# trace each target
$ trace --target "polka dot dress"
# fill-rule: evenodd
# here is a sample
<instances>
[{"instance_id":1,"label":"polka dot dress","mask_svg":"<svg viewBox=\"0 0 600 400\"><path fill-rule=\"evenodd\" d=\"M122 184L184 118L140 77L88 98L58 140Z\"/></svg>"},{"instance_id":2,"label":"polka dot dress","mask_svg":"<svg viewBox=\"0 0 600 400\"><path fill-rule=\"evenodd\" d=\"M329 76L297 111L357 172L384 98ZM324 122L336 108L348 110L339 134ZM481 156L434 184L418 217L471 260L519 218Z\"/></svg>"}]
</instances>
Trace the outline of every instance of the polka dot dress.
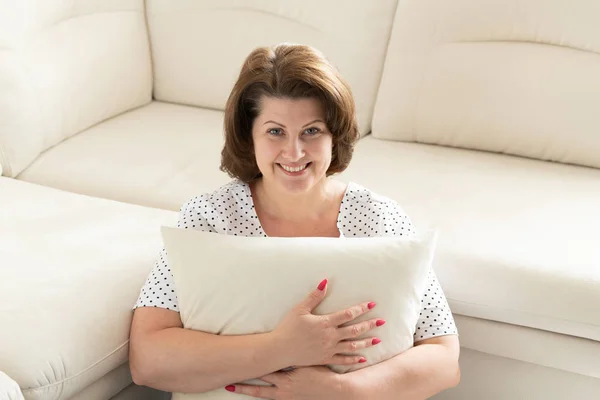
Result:
<instances>
[{"instance_id":1,"label":"polka dot dress","mask_svg":"<svg viewBox=\"0 0 600 400\"><path fill-rule=\"evenodd\" d=\"M212 193L195 197L182 206L177 226L186 229L196 229L209 232L245 236L267 236L261 226L255 211L249 186L241 181L233 181ZM337 224L341 235L345 237L399 236L415 234L414 229L409 218L397 203L390 199L380 196L357 184L350 183L343 198L338 216ZM454 334L458 334L449 306L433 270L430 270L426 292L421 302L422 306L414 337L415 342L433 337ZM165 250L163 248L154 267L141 290L140 295L134 307L160 307L179 312L176 293Z\"/></svg>"}]
</instances>

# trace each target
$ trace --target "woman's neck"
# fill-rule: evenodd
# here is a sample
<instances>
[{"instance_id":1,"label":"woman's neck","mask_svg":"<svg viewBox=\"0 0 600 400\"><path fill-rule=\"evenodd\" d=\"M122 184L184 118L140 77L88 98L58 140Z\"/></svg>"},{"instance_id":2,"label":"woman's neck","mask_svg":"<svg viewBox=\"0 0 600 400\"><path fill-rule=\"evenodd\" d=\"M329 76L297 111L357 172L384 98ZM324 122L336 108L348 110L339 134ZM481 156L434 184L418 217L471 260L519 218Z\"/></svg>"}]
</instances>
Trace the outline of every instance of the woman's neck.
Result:
<instances>
[{"instance_id":1,"label":"woman's neck","mask_svg":"<svg viewBox=\"0 0 600 400\"><path fill-rule=\"evenodd\" d=\"M344 190L344 185L340 182L333 181L328 178L323 178L322 182L314 186L308 193L295 194L291 194L282 190L274 185L270 185L262 179L254 183L253 189L254 201L260 208L262 212L267 214L271 218L281 221L292 222L305 222L313 220L320 220L322 217L331 213L333 208L338 209Z\"/></svg>"}]
</instances>

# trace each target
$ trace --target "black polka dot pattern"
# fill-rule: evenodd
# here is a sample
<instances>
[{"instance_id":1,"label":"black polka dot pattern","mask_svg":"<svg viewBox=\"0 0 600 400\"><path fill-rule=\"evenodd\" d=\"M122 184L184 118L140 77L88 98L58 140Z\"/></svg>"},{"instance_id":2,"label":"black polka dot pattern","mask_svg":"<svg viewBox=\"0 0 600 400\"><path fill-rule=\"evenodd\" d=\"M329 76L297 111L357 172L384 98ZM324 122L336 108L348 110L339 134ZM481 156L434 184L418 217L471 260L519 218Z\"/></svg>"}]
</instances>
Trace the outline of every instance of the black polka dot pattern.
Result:
<instances>
[{"instance_id":1,"label":"black polka dot pattern","mask_svg":"<svg viewBox=\"0 0 600 400\"><path fill-rule=\"evenodd\" d=\"M234 181L211 193L195 197L182 206L177 227L188 229L196 229L209 232L245 236L267 236L261 226L255 211L249 186L241 181ZM350 183L341 204L337 222L341 235L345 237L361 237L413 235L415 231L411 221L398 204L392 200L374 193L354 183ZM434 271L430 270L425 294L421 302L422 306L414 337L415 342L439 336L458 334L451 311ZM172 274L168 264L166 252L163 248L154 267L141 290L140 295L134 307L160 307L179 312Z\"/></svg>"}]
</instances>

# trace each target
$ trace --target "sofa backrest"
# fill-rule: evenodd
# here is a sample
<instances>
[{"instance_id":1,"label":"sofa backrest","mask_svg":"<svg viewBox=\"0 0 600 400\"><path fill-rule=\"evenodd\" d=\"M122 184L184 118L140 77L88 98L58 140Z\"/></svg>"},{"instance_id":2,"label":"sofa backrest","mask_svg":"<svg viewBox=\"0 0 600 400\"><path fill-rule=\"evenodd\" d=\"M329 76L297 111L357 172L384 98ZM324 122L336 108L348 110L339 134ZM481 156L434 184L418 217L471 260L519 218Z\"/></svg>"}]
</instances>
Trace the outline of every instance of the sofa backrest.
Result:
<instances>
[{"instance_id":1,"label":"sofa backrest","mask_svg":"<svg viewBox=\"0 0 600 400\"><path fill-rule=\"evenodd\" d=\"M103 120L147 103L151 100L152 81L151 66L143 0L31 0L27 1L0 1L0 163L6 176L16 176L44 151L75 134Z\"/></svg>"},{"instance_id":2,"label":"sofa backrest","mask_svg":"<svg viewBox=\"0 0 600 400\"><path fill-rule=\"evenodd\" d=\"M457 0L449 2L428 0L401 0L397 9L394 26L374 114L373 135L378 138L430 143L499 152L600 168L600 2L595 0Z\"/></svg>"},{"instance_id":3,"label":"sofa backrest","mask_svg":"<svg viewBox=\"0 0 600 400\"><path fill-rule=\"evenodd\" d=\"M397 0L366 1L362 0L307 0L303 1L249 0L242 2L234 0L146 0L147 16L151 42L154 72L154 97L158 100L222 110L240 70L243 61L254 48L286 42L307 44L319 49L340 71L351 87L356 100L360 130L363 135L370 130L371 119Z\"/></svg>"}]
</instances>

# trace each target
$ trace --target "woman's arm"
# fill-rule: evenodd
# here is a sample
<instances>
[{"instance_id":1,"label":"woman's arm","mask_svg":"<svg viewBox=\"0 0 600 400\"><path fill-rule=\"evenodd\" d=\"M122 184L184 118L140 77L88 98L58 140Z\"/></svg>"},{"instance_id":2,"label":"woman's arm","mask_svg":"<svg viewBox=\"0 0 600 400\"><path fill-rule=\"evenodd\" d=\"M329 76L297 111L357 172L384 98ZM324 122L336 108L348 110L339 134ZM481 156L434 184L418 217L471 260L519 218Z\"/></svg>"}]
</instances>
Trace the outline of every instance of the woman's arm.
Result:
<instances>
[{"instance_id":1,"label":"woman's arm","mask_svg":"<svg viewBox=\"0 0 600 400\"><path fill-rule=\"evenodd\" d=\"M233 382L242 381L274 372L288 366L276 355L285 353L277 348L278 344L268 333L264 334L237 336L219 336L182 328L179 313L166 309L150 307L136 308L131 331L130 352L130 368L135 384L147 386L169 392L203 392L223 387Z\"/></svg>"},{"instance_id":2,"label":"woman's arm","mask_svg":"<svg viewBox=\"0 0 600 400\"><path fill-rule=\"evenodd\" d=\"M381 399L426 399L444 390L457 385L460 380L459 356L460 348L456 327L446 298L433 270L429 274L425 293L421 301L421 310L414 336L415 346L403 353L384 362L342 376L344 385L348 389L352 399L374 398ZM401 207L395 201L389 200L379 205L381 206L378 236L411 236L417 233L411 220Z\"/></svg>"},{"instance_id":3,"label":"woman's arm","mask_svg":"<svg viewBox=\"0 0 600 400\"><path fill-rule=\"evenodd\" d=\"M170 392L203 392L223 387L232 381L242 381L273 372L288 366L278 356L286 353L277 348L278 344L277 340L272 340L271 334L264 334L237 336L219 336L197 331L184 329L180 318L174 284L166 252L162 248L155 266L144 286L137 302L130 333L130 369L135 383ZM217 232L203 216L202 210L210 210L212 206L205 196L198 196L185 203L180 210L177 227L187 229L194 229L209 232Z\"/></svg>"},{"instance_id":4,"label":"woman's arm","mask_svg":"<svg viewBox=\"0 0 600 400\"><path fill-rule=\"evenodd\" d=\"M362 349L376 345L372 338L356 339L362 335L381 326L381 320L372 319L344 326L375 307L375 303L364 303L327 315L313 315L313 310L325 299L328 281L324 280L301 302L292 309L272 332L263 334L233 336L227 335L220 336L187 329L183 329L179 313L161 308L149 307L138 308L135 313L130 334L130 367L134 381L139 384L171 392L204 392L226 386L230 384L266 375L293 365L300 366L322 364L354 365L365 361L361 356L344 355L354 349Z\"/></svg>"},{"instance_id":5,"label":"woman's arm","mask_svg":"<svg viewBox=\"0 0 600 400\"><path fill-rule=\"evenodd\" d=\"M401 354L386 361L366 368L342 375L343 387L348 399L357 399L376 398L382 400L390 399L417 400L426 399L446 389L456 386L460 380L459 355L460 351L458 337L454 335L449 335L429 339L416 343L414 347Z\"/></svg>"}]
</instances>

